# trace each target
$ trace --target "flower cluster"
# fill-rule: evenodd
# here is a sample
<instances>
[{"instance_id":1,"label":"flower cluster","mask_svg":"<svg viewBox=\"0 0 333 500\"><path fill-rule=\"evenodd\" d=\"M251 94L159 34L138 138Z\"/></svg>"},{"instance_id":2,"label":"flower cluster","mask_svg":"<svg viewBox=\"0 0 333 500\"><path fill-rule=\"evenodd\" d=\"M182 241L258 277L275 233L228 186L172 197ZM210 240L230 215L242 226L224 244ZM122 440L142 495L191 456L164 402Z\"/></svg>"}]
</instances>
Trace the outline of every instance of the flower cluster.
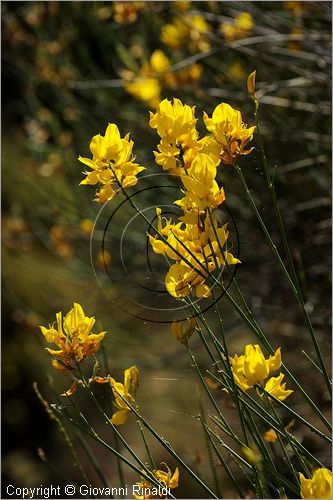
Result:
<instances>
[{"instance_id":1,"label":"flower cluster","mask_svg":"<svg viewBox=\"0 0 333 500\"><path fill-rule=\"evenodd\" d=\"M141 478L141 481L136 483L133 488L133 492L138 490L138 493L134 493L134 498L140 500L146 499L150 499L157 496L164 498L168 495L168 491L177 488L179 483L179 470L177 466L173 474L169 467L165 464L168 471L158 470L154 470L153 473L154 476L159 482L162 486L162 488L157 488L153 486L146 478ZM164 488L167 492L167 495L165 495Z\"/></svg>"},{"instance_id":2,"label":"flower cluster","mask_svg":"<svg viewBox=\"0 0 333 500\"><path fill-rule=\"evenodd\" d=\"M57 349L46 348L53 357L52 364L56 369L64 372L73 369L79 363L96 352L97 352L106 333L105 331L97 334L92 333L92 329L95 323L95 318L85 316L82 306L75 302L73 307L63 318L61 312L56 313L56 322L48 327L40 326L42 333L46 337L47 342L56 344Z\"/></svg>"},{"instance_id":3,"label":"flower cluster","mask_svg":"<svg viewBox=\"0 0 333 500\"><path fill-rule=\"evenodd\" d=\"M240 261L225 249L229 233L226 225L220 226L213 211L225 201L225 191L217 182L218 167L222 164L233 164L238 156L250 153L251 149L244 148L252 138L255 127L248 128L243 124L240 112L223 103L216 107L211 118L204 114L204 120L209 133L200 139L196 126L195 108L182 103L178 98L171 102L165 98L159 105L156 113L150 113L150 126L157 131L160 141L154 154L156 163L161 165L163 169L179 176L182 182L184 196L174 202L182 209L183 214L176 223L166 220L162 222L161 210L157 208L158 232L156 236L149 235L149 240L154 252L163 254L176 262L171 265L165 279L166 288L173 297L180 298L185 297L194 291L197 297L208 297L212 294L207 281L209 274L225 265L235 265Z\"/></svg>"},{"instance_id":4,"label":"flower cluster","mask_svg":"<svg viewBox=\"0 0 333 500\"><path fill-rule=\"evenodd\" d=\"M230 358L231 367L235 382L245 391L249 390L255 386L264 384L265 380L269 377L271 373L280 369L282 363L281 358L281 348L277 349L274 355L270 355L268 359L265 358L259 345L246 344L244 355L231 357ZM288 397L294 391L285 389L285 383L282 383L285 375L281 373L276 377L270 377L264 386L264 390L276 398L282 401Z\"/></svg>"},{"instance_id":5,"label":"flower cluster","mask_svg":"<svg viewBox=\"0 0 333 500\"><path fill-rule=\"evenodd\" d=\"M90 148L93 158L91 159L79 156L78 160L92 170L83 173L87 176L80 184L83 185L99 185L95 200L101 203L111 200L119 189L127 189L133 186L137 183L137 175L145 168L134 162L133 149L133 142L129 138L129 133L122 139L116 124L109 124L107 128L104 136L99 134L94 136L90 143Z\"/></svg>"},{"instance_id":6,"label":"flower cluster","mask_svg":"<svg viewBox=\"0 0 333 500\"><path fill-rule=\"evenodd\" d=\"M243 123L240 111L236 110L226 103L222 103L214 109L211 119L204 112L204 121L208 130L212 133L213 137L211 145L213 154L220 158L223 163L228 164L234 164L239 155L247 155L251 152L253 148L245 149L247 145L253 138L253 134L255 130L255 126L249 128Z\"/></svg>"}]
</instances>

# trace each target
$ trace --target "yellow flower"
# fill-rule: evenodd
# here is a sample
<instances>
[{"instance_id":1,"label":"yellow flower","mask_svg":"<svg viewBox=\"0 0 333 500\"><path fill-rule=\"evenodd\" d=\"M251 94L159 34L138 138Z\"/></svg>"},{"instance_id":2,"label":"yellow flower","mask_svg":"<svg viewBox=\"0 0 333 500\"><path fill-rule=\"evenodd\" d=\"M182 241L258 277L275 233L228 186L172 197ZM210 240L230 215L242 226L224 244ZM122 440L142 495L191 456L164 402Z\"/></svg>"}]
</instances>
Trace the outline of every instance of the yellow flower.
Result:
<instances>
[{"instance_id":1,"label":"yellow flower","mask_svg":"<svg viewBox=\"0 0 333 500\"><path fill-rule=\"evenodd\" d=\"M273 442L277 441L278 438L276 432L272 429L270 429L264 433L263 438L266 442Z\"/></svg>"},{"instance_id":2,"label":"yellow flower","mask_svg":"<svg viewBox=\"0 0 333 500\"><path fill-rule=\"evenodd\" d=\"M244 38L249 35L254 26L253 19L250 13L245 12L241 12L235 17L234 21L230 23L224 22L221 24L220 29L223 33L227 41L231 42L238 39Z\"/></svg>"},{"instance_id":3,"label":"yellow flower","mask_svg":"<svg viewBox=\"0 0 333 500\"><path fill-rule=\"evenodd\" d=\"M93 229L94 223L91 219L82 219L80 222L80 227L81 231L87 235L89 235L91 234Z\"/></svg>"},{"instance_id":4,"label":"yellow flower","mask_svg":"<svg viewBox=\"0 0 333 500\"><path fill-rule=\"evenodd\" d=\"M175 202L178 205L185 211L192 209L197 209L201 212L208 207L213 209L220 205L225 200L224 189L219 187L215 179L217 171L217 166L220 161L213 157L203 153L196 155L186 173L186 175L182 175L182 181L185 188L185 197Z\"/></svg>"},{"instance_id":5,"label":"yellow flower","mask_svg":"<svg viewBox=\"0 0 333 500\"><path fill-rule=\"evenodd\" d=\"M170 294L176 298L181 298L189 295L194 287L197 297L209 297L211 293L210 288L205 282L207 274L216 268L226 264L233 265L240 262L229 251L223 250L228 238L227 225L219 227L213 215L214 229L207 214L203 225L200 220L198 211L186 213L177 224L172 224L169 220L163 228L162 224L161 211L158 207L157 211L158 221L157 227L160 234L166 239L167 243L149 234L149 240L154 252L166 254L169 258L178 261L170 267L165 279L166 288Z\"/></svg>"},{"instance_id":6,"label":"yellow flower","mask_svg":"<svg viewBox=\"0 0 333 500\"><path fill-rule=\"evenodd\" d=\"M176 16L172 23L164 25L161 32L161 41L166 45L173 49L177 49L185 45L191 49L189 50L197 50L204 51L210 48L210 43L205 38L205 33L211 31L211 28L202 15L198 14L193 15L189 14Z\"/></svg>"},{"instance_id":7,"label":"yellow flower","mask_svg":"<svg viewBox=\"0 0 333 500\"><path fill-rule=\"evenodd\" d=\"M245 361L244 355L239 356L237 355L232 356L234 357L230 357L230 362L234 379L237 384L244 390L246 391L252 388L249 384L244 374L244 359Z\"/></svg>"},{"instance_id":8,"label":"yellow flower","mask_svg":"<svg viewBox=\"0 0 333 500\"><path fill-rule=\"evenodd\" d=\"M156 128L159 135L162 139L170 139L174 140L178 138L186 137L190 134L192 134L195 129L196 122L195 113L195 107L191 107L187 105L183 105L179 99L174 98L172 103L168 99L164 99L159 105L157 112L154 114L150 112L150 121L149 123L152 128Z\"/></svg>"},{"instance_id":9,"label":"yellow flower","mask_svg":"<svg viewBox=\"0 0 333 500\"><path fill-rule=\"evenodd\" d=\"M172 333L176 340L182 344L186 344L187 340L192 336L195 331L195 329L196 323L194 318L189 318L188 323L186 330L184 332L183 326L183 322L179 321L174 321L172 324Z\"/></svg>"},{"instance_id":10,"label":"yellow flower","mask_svg":"<svg viewBox=\"0 0 333 500\"><path fill-rule=\"evenodd\" d=\"M158 146L158 151L154 153L156 162L163 167L164 170L175 170L183 168L189 168L196 153L202 146L197 142L198 134L196 127L195 108L182 103L179 99L174 99L172 104L168 99L164 99L159 105L156 114L150 113L150 127L156 129L158 134L161 138L161 142Z\"/></svg>"},{"instance_id":11,"label":"yellow flower","mask_svg":"<svg viewBox=\"0 0 333 500\"><path fill-rule=\"evenodd\" d=\"M79 363L94 353L98 351L100 344L104 337L106 332L101 332L95 335L91 332L95 322L95 317L86 317L82 308L78 303L74 303L74 306L63 319L61 311L56 314L56 322L48 328L40 326L42 332L48 342L56 344L59 350L46 348L54 358L52 360L52 365L57 369L61 371L70 370L74 368L76 363Z\"/></svg>"},{"instance_id":12,"label":"yellow flower","mask_svg":"<svg viewBox=\"0 0 333 500\"><path fill-rule=\"evenodd\" d=\"M157 488L157 487L152 485L147 479L141 477L141 481L135 484L133 490L133 494L135 499L142 500L149 499L158 496L162 498L166 497L164 489L169 490L177 488L179 483L179 470L177 466L173 475L170 469L165 463L167 471L159 470L154 470L153 473L156 479L160 482L161 486ZM135 492L139 489L138 493Z\"/></svg>"},{"instance_id":13,"label":"yellow flower","mask_svg":"<svg viewBox=\"0 0 333 500\"><path fill-rule=\"evenodd\" d=\"M118 127L114 124L109 124L105 132L105 136L97 135L93 137L90 144L90 148L93 158L91 159L79 156L78 160L92 170L83 173L87 176L80 184L83 185L94 185L99 184L100 188L98 192L95 200L101 203L111 200L120 188L119 184L126 190L137 183L137 175L145 168L134 162L133 151L133 142L129 138L129 133L121 139Z\"/></svg>"},{"instance_id":14,"label":"yellow flower","mask_svg":"<svg viewBox=\"0 0 333 500\"><path fill-rule=\"evenodd\" d=\"M110 381L113 393L115 400L115 406L117 409L117 411L113 413L111 421L115 425L121 425L125 423L127 419L128 415L131 411L131 409L122 398L125 398L130 404L134 404L135 400L133 396L129 391L134 390L138 387L139 381L139 372L136 366L132 366L124 371L124 383L117 382L115 379L111 378Z\"/></svg>"},{"instance_id":15,"label":"yellow flower","mask_svg":"<svg viewBox=\"0 0 333 500\"><path fill-rule=\"evenodd\" d=\"M244 361L244 374L250 386L253 386L258 383L262 383L266 379L269 374L269 369L268 364L263 354L259 345L250 345L252 344L246 346L245 350Z\"/></svg>"},{"instance_id":16,"label":"yellow flower","mask_svg":"<svg viewBox=\"0 0 333 500\"><path fill-rule=\"evenodd\" d=\"M240 356L234 355L236 356L230 358L231 368L236 382L244 391L248 390L258 383L263 383L270 373L277 370L281 367L281 348L278 348L273 356L269 356L266 360L259 345L248 344L245 348L245 354Z\"/></svg>"},{"instance_id":17,"label":"yellow flower","mask_svg":"<svg viewBox=\"0 0 333 500\"><path fill-rule=\"evenodd\" d=\"M177 49L182 46L184 42L188 39L189 33L189 27L182 22L181 17L178 17L174 19L172 24L165 24L162 28L161 35L160 37L162 42L169 47L173 49Z\"/></svg>"},{"instance_id":18,"label":"yellow flower","mask_svg":"<svg viewBox=\"0 0 333 500\"><path fill-rule=\"evenodd\" d=\"M161 93L161 87L159 81L155 78L151 78L139 77L133 81L125 83L125 89L128 93L132 95L138 99L148 103L151 107L156 107Z\"/></svg>"},{"instance_id":19,"label":"yellow flower","mask_svg":"<svg viewBox=\"0 0 333 500\"><path fill-rule=\"evenodd\" d=\"M153 496L152 485L147 479L143 478L140 482L135 483L133 487L133 497L137 500L147 500L152 498ZM138 493L135 492L138 491Z\"/></svg>"},{"instance_id":20,"label":"yellow flower","mask_svg":"<svg viewBox=\"0 0 333 500\"><path fill-rule=\"evenodd\" d=\"M247 155L251 152L253 148L245 150L246 145L252 140L255 126L248 128L242 121L241 113L226 103L221 103L214 110L211 119L204 111L204 121L208 130L212 133L215 143L211 144L213 148L212 152L226 164L234 164L239 155Z\"/></svg>"},{"instance_id":21,"label":"yellow flower","mask_svg":"<svg viewBox=\"0 0 333 500\"><path fill-rule=\"evenodd\" d=\"M136 98L145 102L150 106L156 108L159 101L162 88L164 82L171 74L166 75L171 63L167 56L160 50L155 50L152 54L149 61L142 67L137 75L127 70L122 70L121 74L123 77L125 90Z\"/></svg>"},{"instance_id":22,"label":"yellow flower","mask_svg":"<svg viewBox=\"0 0 333 500\"><path fill-rule=\"evenodd\" d=\"M170 295L176 298L182 298L190 294L191 290L191 287L195 285L194 275L191 269L187 266L179 263L174 263L170 268L165 278L165 282L166 288Z\"/></svg>"},{"instance_id":23,"label":"yellow flower","mask_svg":"<svg viewBox=\"0 0 333 500\"><path fill-rule=\"evenodd\" d=\"M285 385L286 387L286 384L282 382L284 378L284 374L280 373L278 377L272 377L266 382L265 386L265 390L270 394L276 398L282 401L288 397L289 395L293 393L293 391L291 390L286 390Z\"/></svg>"},{"instance_id":24,"label":"yellow flower","mask_svg":"<svg viewBox=\"0 0 333 500\"><path fill-rule=\"evenodd\" d=\"M306 479L302 473L299 474L300 482L300 487L301 497L304 499L325 499L332 498L332 472L325 468L316 469L311 479Z\"/></svg>"},{"instance_id":25,"label":"yellow flower","mask_svg":"<svg viewBox=\"0 0 333 500\"><path fill-rule=\"evenodd\" d=\"M168 488L171 489L178 487L179 481L179 470L177 466L173 474L172 473L168 466L165 467L167 467L167 471L158 470L154 471L154 475L158 481Z\"/></svg>"},{"instance_id":26,"label":"yellow flower","mask_svg":"<svg viewBox=\"0 0 333 500\"><path fill-rule=\"evenodd\" d=\"M153 52L150 59L150 64L151 70L161 75L167 71L171 65L170 61L167 56L166 56L162 50L158 49Z\"/></svg>"}]
</instances>

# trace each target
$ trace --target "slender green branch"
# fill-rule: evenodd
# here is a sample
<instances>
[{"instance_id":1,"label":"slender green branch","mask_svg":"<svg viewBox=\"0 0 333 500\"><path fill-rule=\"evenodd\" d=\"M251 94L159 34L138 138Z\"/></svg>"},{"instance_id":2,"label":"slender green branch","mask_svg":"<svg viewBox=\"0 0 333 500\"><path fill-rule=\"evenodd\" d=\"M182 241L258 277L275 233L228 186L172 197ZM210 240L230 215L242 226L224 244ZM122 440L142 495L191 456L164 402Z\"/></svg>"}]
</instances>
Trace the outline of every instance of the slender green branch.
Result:
<instances>
[{"instance_id":1,"label":"slender green branch","mask_svg":"<svg viewBox=\"0 0 333 500\"><path fill-rule=\"evenodd\" d=\"M272 252L278 263L294 295L301 310L317 355L320 366L323 373L327 388L331 396L332 392L332 387L319 345L307 311L297 277L296 272L294 278L296 281L294 282L289 273L285 265L275 244L272 239L266 226L259 212L255 202L249 189L242 171L240 167L235 164L234 167L241 181L246 193L247 197L270 247ZM288 242L284 229L280 212L278 212L278 219L282 225L284 238L282 237L287 247L287 254L290 254ZM291 257L290 255L292 269L294 269ZM277 206L277 199L276 202L276 207Z\"/></svg>"}]
</instances>

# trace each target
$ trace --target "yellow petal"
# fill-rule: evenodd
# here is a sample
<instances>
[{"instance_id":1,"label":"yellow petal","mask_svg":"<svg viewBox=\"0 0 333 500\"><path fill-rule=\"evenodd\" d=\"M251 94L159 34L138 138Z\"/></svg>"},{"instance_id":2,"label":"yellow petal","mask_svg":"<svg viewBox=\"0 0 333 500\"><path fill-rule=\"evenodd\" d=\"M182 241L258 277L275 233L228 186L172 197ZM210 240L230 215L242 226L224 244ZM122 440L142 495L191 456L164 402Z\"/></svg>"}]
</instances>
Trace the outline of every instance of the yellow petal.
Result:
<instances>
[{"instance_id":1,"label":"yellow petal","mask_svg":"<svg viewBox=\"0 0 333 500\"><path fill-rule=\"evenodd\" d=\"M130 410L124 409L117 411L112 415L111 422L115 425L121 425L125 423L128 417L129 411Z\"/></svg>"}]
</instances>

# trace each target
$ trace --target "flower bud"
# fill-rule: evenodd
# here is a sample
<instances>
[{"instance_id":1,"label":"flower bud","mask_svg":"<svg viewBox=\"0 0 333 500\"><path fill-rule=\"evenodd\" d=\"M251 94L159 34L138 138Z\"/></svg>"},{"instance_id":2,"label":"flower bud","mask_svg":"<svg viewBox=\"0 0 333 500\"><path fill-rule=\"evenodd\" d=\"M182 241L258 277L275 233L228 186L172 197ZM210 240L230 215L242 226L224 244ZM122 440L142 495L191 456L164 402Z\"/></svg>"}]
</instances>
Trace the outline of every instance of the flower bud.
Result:
<instances>
[{"instance_id":1,"label":"flower bud","mask_svg":"<svg viewBox=\"0 0 333 500\"><path fill-rule=\"evenodd\" d=\"M255 86L256 76L256 70L255 70L248 76L247 83L247 89L249 94L254 101L256 98Z\"/></svg>"}]
</instances>

